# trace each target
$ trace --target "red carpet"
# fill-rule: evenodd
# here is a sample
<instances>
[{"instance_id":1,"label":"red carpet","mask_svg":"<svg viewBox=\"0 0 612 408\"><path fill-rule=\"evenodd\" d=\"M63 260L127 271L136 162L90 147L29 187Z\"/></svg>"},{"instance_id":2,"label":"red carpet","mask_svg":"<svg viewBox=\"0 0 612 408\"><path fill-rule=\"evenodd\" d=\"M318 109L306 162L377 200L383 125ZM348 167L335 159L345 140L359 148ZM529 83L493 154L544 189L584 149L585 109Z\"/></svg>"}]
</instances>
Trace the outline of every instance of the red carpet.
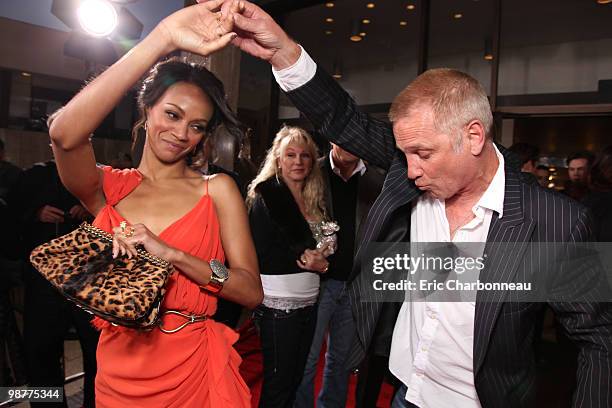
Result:
<instances>
[{"instance_id":1,"label":"red carpet","mask_svg":"<svg viewBox=\"0 0 612 408\"><path fill-rule=\"evenodd\" d=\"M258 336L255 327L250 319L238 330L240 337L235 346L243 361L240 367L240 372L250 389L252 394L252 407L255 408L258 406L262 381L263 381L262 360L261 350ZM378 398L377 407L385 408L390 406L393 390L390 385L384 383ZM323 347L320 358L315 381L315 393L318 394L321 386L322 379L325 348ZM346 407L354 408L355 404L354 395L357 377L353 375L350 380L349 387L349 392Z\"/></svg>"}]
</instances>

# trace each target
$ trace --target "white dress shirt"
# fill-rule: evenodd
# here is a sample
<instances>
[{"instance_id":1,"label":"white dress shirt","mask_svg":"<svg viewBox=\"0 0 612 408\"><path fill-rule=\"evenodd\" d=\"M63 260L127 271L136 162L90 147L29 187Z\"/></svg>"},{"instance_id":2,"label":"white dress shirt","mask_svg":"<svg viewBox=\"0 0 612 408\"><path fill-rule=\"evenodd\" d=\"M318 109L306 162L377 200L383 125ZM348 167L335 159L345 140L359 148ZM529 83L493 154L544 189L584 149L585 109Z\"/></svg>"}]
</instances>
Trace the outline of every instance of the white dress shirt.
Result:
<instances>
[{"instance_id":1,"label":"white dress shirt","mask_svg":"<svg viewBox=\"0 0 612 408\"><path fill-rule=\"evenodd\" d=\"M391 372L409 388L405 399L422 408L474 408L480 406L474 383L473 360L475 302L404 302L394 328L389 365ZM499 164L493 179L487 189L473 209L474 219L458 229L451 241L449 226L445 211L445 203L423 194L412 208L410 238L411 242L485 242L494 212L502 218L505 187L504 158L495 147ZM296 89L310 81L316 73L316 64L303 48L296 64L282 70L272 71L282 90L289 91Z\"/></svg>"},{"instance_id":2,"label":"white dress shirt","mask_svg":"<svg viewBox=\"0 0 612 408\"><path fill-rule=\"evenodd\" d=\"M473 341L475 310L475 302L432 302L420 301L403 303L394 328L389 364L391 372L409 388L405 399L422 408L474 408L480 406L474 383L473 360ZM449 226L445 211L445 203L426 194L421 196L412 208L410 236L411 242L485 242L494 211L502 218L505 187L504 158L495 147L499 163L497 171L487 189L472 209L475 218L458 229L451 241ZM483 245L480 253L471 256L482 256Z\"/></svg>"},{"instance_id":3,"label":"white dress shirt","mask_svg":"<svg viewBox=\"0 0 612 408\"><path fill-rule=\"evenodd\" d=\"M360 159L352 173L345 179L342 175L340 170L335 163L333 158L332 151L329 152L329 157L332 171L339 177L344 181L347 182L358 172L362 175L367 171L366 167L363 161Z\"/></svg>"}]
</instances>

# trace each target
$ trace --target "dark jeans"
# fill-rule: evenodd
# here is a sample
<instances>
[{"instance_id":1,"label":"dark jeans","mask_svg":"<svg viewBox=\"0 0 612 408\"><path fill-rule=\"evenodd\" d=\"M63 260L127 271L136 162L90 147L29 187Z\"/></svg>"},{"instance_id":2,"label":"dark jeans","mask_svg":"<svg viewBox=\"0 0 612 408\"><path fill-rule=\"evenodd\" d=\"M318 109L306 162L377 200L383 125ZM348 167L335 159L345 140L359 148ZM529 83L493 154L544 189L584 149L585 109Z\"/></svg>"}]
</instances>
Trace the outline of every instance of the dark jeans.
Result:
<instances>
[{"instance_id":1,"label":"dark jeans","mask_svg":"<svg viewBox=\"0 0 612 408\"><path fill-rule=\"evenodd\" d=\"M301 381L306 361L310 348L316 324L316 307L312 306L288 311L273 309L260 305L254 312L255 323L259 330L262 348L264 377L259 406L261 408L289 408L293 405L297 388Z\"/></svg>"},{"instance_id":2,"label":"dark jeans","mask_svg":"<svg viewBox=\"0 0 612 408\"><path fill-rule=\"evenodd\" d=\"M94 383L97 368L96 361L96 351L99 334L90 324L91 316L71 303L62 296L45 280L36 272L31 277L26 288L24 323L24 338L26 357L26 362L30 386L63 387L65 378L62 363L64 339L67 331L71 324L75 325L80 342L83 357L84 381L84 408L95 407ZM57 406L66 406L65 400L63 404L55 403L31 403L32 407Z\"/></svg>"},{"instance_id":3,"label":"dark jeans","mask_svg":"<svg viewBox=\"0 0 612 408\"><path fill-rule=\"evenodd\" d=\"M391 404L391 408L418 408L417 406L409 402L405 398L407 391L407 386L403 384L396 392Z\"/></svg>"},{"instance_id":4,"label":"dark jeans","mask_svg":"<svg viewBox=\"0 0 612 408\"><path fill-rule=\"evenodd\" d=\"M346 282L332 279L328 279L322 282L318 305L316 329L305 368L302 381L298 389L294 408L312 408L315 400L315 378L323 341L327 334L327 346L322 387L316 402L317 408L344 408L346 404L350 371L345 364L352 342L357 334L355 328Z\"/></svg>"}]
</instances>

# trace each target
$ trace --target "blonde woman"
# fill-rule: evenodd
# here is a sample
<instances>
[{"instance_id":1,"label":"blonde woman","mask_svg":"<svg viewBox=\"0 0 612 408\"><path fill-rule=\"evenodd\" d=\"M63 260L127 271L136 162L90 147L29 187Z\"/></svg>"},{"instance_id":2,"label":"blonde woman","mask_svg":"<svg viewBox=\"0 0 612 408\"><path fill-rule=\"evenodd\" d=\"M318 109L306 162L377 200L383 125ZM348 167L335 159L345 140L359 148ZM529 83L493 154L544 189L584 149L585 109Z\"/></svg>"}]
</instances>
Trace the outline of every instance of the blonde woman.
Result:
<instances>
[{"instance_id":1,"label":"blonde woman","mask_svg":"<svg viewBox=\"0 0 612 408\"><path fill-rule=\"evenodd\" d=\"M332 245L323 245L317 249L317 242L321 242L321 228L325 223L323 178L316 162L318 157L317 148L310 135L303 129L285 126L277 134L259 173L249 187L247 200L250 210L250 222L259 262L264 293L263 303L255 310L255 319L259 327L263 353L264 379L259 407L292 407L297 388L301 380L316 324L316 303L319 291L319 274L326 272L329 265L326 258L333 250Z\"/></svg>"}]
</instances>

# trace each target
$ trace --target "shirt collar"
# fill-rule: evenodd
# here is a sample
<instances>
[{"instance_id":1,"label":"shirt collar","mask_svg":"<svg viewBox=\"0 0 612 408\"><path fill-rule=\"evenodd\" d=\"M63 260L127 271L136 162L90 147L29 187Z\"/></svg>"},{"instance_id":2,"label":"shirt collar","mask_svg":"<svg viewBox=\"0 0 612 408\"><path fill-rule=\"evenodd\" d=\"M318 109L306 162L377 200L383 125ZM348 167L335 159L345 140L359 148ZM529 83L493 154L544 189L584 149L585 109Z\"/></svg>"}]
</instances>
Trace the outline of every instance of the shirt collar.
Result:
<instances>
[{"instance_id":1,"label":"shirt collar","mask_svg":"<svg viewBox=\"0 0 612 408\"><path fill-rule=\"evenodd\" d=\"M360 158L354 170L347 179L344 179L341 174L340 169L335 165L331 149L329 153L329 158L331 166L332 171L346 182L347 181L354 175L358 172L362 175L366 172L366 167L364 162Z\"/></svg>"},{"instance_id":2,"label":"shirt collar","mask_svg":"<svg viewBox=\"0 0 612 408\"><path fill-rule=\"evenodd\" d=\"M498 213L500 219L502 218L505 192L505 181L504 158L497 148L494 143L495 152L499 162L497 170L492 180L483 195L474 207L475 211L478 207L489 209Z\"/></svg>"}]
</instances>

